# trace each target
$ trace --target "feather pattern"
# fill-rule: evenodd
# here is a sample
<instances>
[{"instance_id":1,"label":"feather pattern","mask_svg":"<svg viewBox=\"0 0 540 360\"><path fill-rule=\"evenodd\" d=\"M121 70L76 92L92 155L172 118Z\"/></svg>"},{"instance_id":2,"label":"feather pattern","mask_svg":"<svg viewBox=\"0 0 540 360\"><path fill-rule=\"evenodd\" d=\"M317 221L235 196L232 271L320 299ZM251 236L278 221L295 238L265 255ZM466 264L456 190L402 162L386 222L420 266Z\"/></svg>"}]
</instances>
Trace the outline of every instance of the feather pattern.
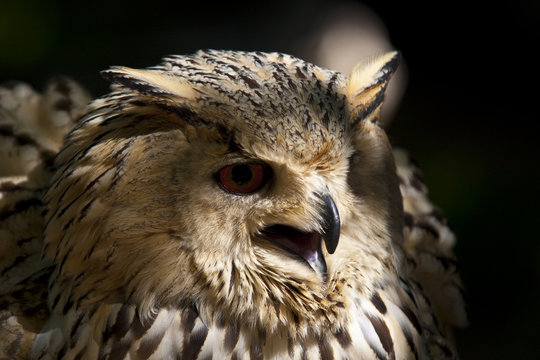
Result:
<instances>
[{"instance_id":1,"label":"feather pattern","mask_svg":"<svg viewBox=\"0 0 540 360\"><path fill-rule=\"evenodd\" d=\"M35 336L39 331L50 314L46 306L47 286L52 264L41 260L42 241L45 208L42 201L42 191L51 175L53 158L63 144L63 138L70 130L90 98L87 92L74 82L66 78L58 77L50 81L43 94L38 94L29 86L23 83L12 82L0 85L0 285L0 358L19 359L27 359Z\"/></svg>"},{"instance_id":2,"label":"feather pattern","mask_svg":"<svg viewBox=\"0 0 540 360\"><path fill-rule=\"evenodd\" d=\"M191 56L170 56L159 66L143 70L116 67L103 74L115 84L111 93L92 102L79 120L75 120L88 99L84 91L69 80L54 83L40 96L24 84L0 89L0 155L9 160L0 175L2 251L2 305L0 315L0 357L46 359L457 359L451 337L452 327L465 325L461 285L452 251L455 239L440 211L429 200L419 172L404 152L392 149L377 122L383 92L398 61L394 52L359 65L349 78L287 55L225 51L202 51ZM277 245L264 236L266 228L278 224L297 240L320 235L329 227L321 201L332 201L334 216L340 223L339 245L329 253L323 245L317 254L325 259L324 266L313 268L292 250ZM272 177L258 192L240 196L228 193L216 184L216 174L224 165L266 163ZM38 119L58 119L59 110L68 121L37 124ZM54 100L61 93L67 101Z\"/></svg>"}]
</instances>

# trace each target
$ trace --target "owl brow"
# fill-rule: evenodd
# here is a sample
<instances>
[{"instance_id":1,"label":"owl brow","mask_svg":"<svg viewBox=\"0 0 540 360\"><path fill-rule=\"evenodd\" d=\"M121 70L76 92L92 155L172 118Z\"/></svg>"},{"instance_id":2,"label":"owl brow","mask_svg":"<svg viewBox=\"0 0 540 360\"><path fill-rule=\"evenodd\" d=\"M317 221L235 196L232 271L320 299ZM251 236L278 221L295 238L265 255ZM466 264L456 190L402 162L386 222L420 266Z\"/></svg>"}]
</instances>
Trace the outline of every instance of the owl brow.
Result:
<instances>
[{"instance_id":1,"label":"owl brow","mask_svg":"<svg viewBox=\"0 0 540 360\"><path fill-rule=\"evenodd\" d=\"M229 154L232 153L244 153L242 146L238 143L234 137L235 136L230 136L229 140L227 153Z\"/></svg>"},{"instance_id":2,"label":"owl brow","mask_svg":"<svg viewBox=\"0 0 540 360\"><path fill-rule=\"evenodd\" d=\"M192 125L196 126L198 125L202 125L210 127L215 125L215 124L201 117L196 113L186 106L182 105L177 106L165 103L157 102L156 105L160 108L166 111L175 115L179 118L187 122Z\"/></svg>"},{"instance_id":3,"label":"owl brow","mask_svg":"<svg viewBox=\"0 0 540 360\"><path fill-rule=\"evenodd\" d=\"M205 119L185 105L177 105L179 106L159 102L155 105L167 112L173 114L182 120L194 126L204 126L208 128L216 127L217 128L223 143L229 142L229 152L242 152L242 147L235 141L234 136L231 130L222 124Z\"/></svg>"}]
</instances>

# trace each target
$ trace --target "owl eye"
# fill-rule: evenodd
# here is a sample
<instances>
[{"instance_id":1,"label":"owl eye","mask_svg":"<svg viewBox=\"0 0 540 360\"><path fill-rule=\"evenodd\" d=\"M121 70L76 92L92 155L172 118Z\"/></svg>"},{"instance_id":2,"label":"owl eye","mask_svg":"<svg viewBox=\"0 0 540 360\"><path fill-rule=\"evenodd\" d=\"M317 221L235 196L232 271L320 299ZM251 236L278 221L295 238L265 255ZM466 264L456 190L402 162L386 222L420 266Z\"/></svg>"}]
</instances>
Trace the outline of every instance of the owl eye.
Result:
<instances>
[{"instance_id":1,"label":"owl eye","mask_svg":"<svg viewBox=\"0 0 540 360\"><path fill-rule=\"evenodd\" d=\"M258 190L264 186L268 180L270 175L270 169L267 165L252 163L246 164L239 164L227 166L221 169L218 174L218 179L223 188L228 191L237 194L249 194Z\"/></svg>"}]
</instances>

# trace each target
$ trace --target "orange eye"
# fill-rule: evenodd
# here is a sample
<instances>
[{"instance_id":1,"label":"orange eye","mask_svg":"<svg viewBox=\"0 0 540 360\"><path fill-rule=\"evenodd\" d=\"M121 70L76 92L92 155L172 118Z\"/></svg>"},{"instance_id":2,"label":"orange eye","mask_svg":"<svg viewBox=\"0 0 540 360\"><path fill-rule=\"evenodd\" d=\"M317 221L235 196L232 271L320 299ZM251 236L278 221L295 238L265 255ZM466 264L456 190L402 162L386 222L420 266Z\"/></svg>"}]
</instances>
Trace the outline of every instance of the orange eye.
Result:
<instances>
[{"instance_id":1,"label":"orange eye","mask_svg":"<svg viewBox=\"0 0 540 360\"><path fill-rule=\"evenodd\" d=\"M264 186L269 178L270 172L269 167L262 164L237 164L224 167L218 172L219 181L223 188L228 191L237 194L249 194L258 190Z\"/></svg>"}]
</instances>

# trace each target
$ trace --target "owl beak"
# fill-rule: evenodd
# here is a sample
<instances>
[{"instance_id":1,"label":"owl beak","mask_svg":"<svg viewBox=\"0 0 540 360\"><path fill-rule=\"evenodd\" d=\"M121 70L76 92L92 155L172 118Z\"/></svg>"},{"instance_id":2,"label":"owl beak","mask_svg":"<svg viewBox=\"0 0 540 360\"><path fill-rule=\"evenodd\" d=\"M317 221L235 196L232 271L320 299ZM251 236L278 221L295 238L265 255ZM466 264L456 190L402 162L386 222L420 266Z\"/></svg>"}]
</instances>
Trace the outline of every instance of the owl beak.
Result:
<instances>
[{"instance_id":1,"label":"owl beak","mask_svg":"<svg viewBox=\"0 0 540 360\"><path fill-rule=\"evenodd\" d=\"M337 247L340 234L340 218L335 204L332 198L328 195L319 195L323 201L322 214L323 223L322 226L322 234L318 232L304 232L289 226L283 225L273 225L264 229L262 233L267 239L297 255L304 259L314 271L321 275L324 281L326 281L327 273L327 266L322 249L322 242L324 241L328 253L333 254Z\"/></svg>"},{"instance_id":2,"label":"owl beak","mask_svg":"<svg viewBox=\"0 0 540 360\"><path fill-rule=\"evenodd\" d=\"M333 254L337 247L339 241L340 233L340 217L335 203L332 198L329 194L325 193L325 194L321 196L324 205L323 210L323 218L324 222L323 227L323 239L328 253Z\"/></svg>"}]
</instances>

